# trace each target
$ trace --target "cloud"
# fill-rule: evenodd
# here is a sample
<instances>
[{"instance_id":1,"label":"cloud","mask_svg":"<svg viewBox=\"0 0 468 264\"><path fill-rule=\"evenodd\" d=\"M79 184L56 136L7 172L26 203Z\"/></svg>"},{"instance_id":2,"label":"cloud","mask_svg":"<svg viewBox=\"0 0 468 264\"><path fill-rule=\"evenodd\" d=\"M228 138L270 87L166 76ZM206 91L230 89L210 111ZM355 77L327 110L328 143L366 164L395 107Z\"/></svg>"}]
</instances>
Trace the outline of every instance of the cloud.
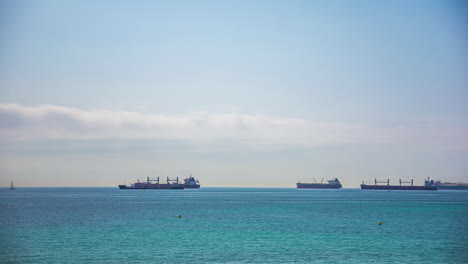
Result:
<instances>
[{"instance_id":1,"label":"cloud","mask_svg":"<svg viewBox=\"0 0 468 264\"><path fill-rule=\"evenodd\" d=\"M144 114L136 112L100 110L83 110L74 108L51 105L27 106L15 104L0 104L0 136L2 140L12 141L37 140L97 140L120 139L143 139L200 142L208 143L213 142L229 142L233 144L255 146L283 146L310 147L336 145L403 144L415 144L421 146L466 147L468 131L467 127L446 127L442 129L430 124L421 127L388 127L384 128L360 124L324 122L317 122L303 119L274 117L263 115L253 115L233 113L226 113L192 112L185 114L174 115L160 114Z\"/></svg>"}]
</instances>

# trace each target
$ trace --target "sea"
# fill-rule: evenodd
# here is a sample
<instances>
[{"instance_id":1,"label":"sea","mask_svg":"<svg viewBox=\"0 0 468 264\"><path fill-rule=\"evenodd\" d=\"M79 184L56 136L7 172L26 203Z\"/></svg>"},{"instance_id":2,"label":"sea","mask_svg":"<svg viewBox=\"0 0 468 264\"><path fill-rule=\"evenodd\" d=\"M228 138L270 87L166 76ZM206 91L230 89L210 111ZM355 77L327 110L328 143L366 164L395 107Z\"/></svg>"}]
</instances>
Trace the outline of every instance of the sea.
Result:
<instances>
[{"instance_id":1,"label":"sea","mask_svg":"<svg viewBox=\"0 0 468 264\"><path fill-rule=\"evenodd\" d=\"M203 187L197 190L121 190L114 188L34 188L0 189L0 263L414 263L468 263L468 191L378 191L354 189L326 190L298 190L294 188L213 188Z\"/></svg>"}]
</instances>

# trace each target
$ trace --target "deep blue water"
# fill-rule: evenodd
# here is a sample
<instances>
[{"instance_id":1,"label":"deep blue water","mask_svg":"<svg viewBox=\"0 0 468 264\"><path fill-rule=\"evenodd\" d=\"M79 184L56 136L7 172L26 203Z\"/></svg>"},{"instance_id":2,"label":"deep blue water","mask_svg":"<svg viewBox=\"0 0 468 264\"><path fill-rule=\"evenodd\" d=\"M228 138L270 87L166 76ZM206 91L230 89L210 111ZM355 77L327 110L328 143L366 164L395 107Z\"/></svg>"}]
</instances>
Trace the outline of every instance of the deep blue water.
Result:
<instances>
[{"instance_id":1,"label":"deep blue water","mask_svg":"<svg viewBox=\"0 0 468 264\"><path fill-rule=\"evenodd\" d=\"M325 190L300 190L284 188L202 188L198 190L120 190L116 188L19 188L13 191L3 187L0 191L0 263L7 263L468 263L468 191L365 191L357 189Z\"/></svg>"}]
</instances>

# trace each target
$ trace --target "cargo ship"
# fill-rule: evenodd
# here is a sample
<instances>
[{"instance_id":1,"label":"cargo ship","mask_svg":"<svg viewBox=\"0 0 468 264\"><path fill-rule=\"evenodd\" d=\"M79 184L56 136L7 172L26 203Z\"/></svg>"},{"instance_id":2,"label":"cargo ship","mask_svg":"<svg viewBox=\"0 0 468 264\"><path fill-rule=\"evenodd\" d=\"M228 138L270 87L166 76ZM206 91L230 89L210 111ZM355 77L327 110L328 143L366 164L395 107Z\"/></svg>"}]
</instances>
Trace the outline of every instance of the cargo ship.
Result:
<instances>
[{"instance_id":1,"label":"cargo ship","mask_svg":"<svg viewBox=\"0 0 468 264\"><path fill-rule=\"evenodd\" d=\"M181 184L184 188L189 189L199 189L200 187L199 181L195 179L195 178L190 175L190 176L184 179L184 183L182 184Z\"/></svg>"},{"instance_id":2,"label":"cargo ship","mask_svg":"<svg viewBox=\"0 0 468 264\"><path fill-rule=\"evenodd\" d=\"M172 179L168 177L167 178L167 183L160 183L160 180L158 176L156 179L150 179L148 176L146 182L140 182L139 180L135 183L128 186L129 185L119 185L119 189L184 189L184 185L179 183L178 177Z\"/></svg>"},{"instance_id":3,"label":"cargo ship","mask_svg":"<svg viewBox=\"0 0 468 264\"><path fill-rule=\"evenodd\" d=\"M446 182L436 181L435 184L439 190L468 190L468 183L460 182L456 183L450 182Z\"/></svg>"},{"instance_id":4,"label":"cargo ship","mask_svg":"<svg viewBox=\"0 0 468 264\"><path fill-rule=\"evenodd\" d=\"M311 183L303 183L299 182L296 184L298 189L339 189L343 187L338 179L339 178L335 178L331 180L326 181L329 183L315 183L317 182Z\"/></svg>"},{"instance_id":5,"label":"cargo ship","mask_svg":"<svg viewBox=\"0 0 468 264\"><path fill-rule=\"evenodd\" d=\"M390 185L390 180L384 181L379 181L375 178L375 184L371 185L361 184L361 189L366 190L433 190L437 190L437 187L434 181L429 179L425 180L425 184L422 186L414 186L413 183L413 179L410 181L405 181L399 180L399 185ZM382 184L382 183L386 183L387 184Z\"/></svg>"}]
</instances>

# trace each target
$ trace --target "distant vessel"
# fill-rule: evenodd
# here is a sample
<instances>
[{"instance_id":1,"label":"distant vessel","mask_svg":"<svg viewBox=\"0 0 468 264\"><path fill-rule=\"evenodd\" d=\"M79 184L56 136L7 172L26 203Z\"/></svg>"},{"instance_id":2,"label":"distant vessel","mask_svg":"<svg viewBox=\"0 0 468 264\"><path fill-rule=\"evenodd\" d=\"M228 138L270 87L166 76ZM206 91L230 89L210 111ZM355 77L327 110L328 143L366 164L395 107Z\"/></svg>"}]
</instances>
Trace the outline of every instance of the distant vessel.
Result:
<instances>
[{"instance_id":1,"label":"distant vessel","mask_svg":"<svg viewBox=\"0 0 468 264\"><path fill-rule=\"evenodd\" d=\"M446 182L436 181L435 184L436 185L438 189L449 190L468 190L468 183L460 182L456 183L450 182Z\"/></svg>"},{"instance_id":2,"label":"distant vessel","mask_svg":"<svg viewBox=\"0 0 468 264\"><path fill-rule=\"evenodd\" d=\"M375 183L376 184L372 185L361 184L361 189L366 190L433 190L437 190L437 186L435 184L433 180L428 180L430 179L425 180L425 182L424 186L414 186L413 183L413 179L410 181L406 181L399 180L400 185L390 185L390 183L389 179L386 181L377 181L377 179L375 179ZM385 184L378 184L380 183L387 183ZM412 184L410 185L404 185L406 184Z\"/></svg>"},{"instance_id":3,"label":"distant vessel","mask_svg":"<svg viewBox=\"0 0 468 264\"><path fill-rule=\"evenodd\" d=\"M16 189L13 184L13 181L11 181L11 184L9 189L11 190L15 190Z\"/></svg>"},{"instance_id":4,"label":"distant vessel","mask_svg":"<svg viewBox=\"0 0 468 264\"><path fill-rule=\"evenodd\" d=\"M329 183L315 183L317 182L311 183L303 183L299 182L296 184L298 189L339 189L343 187L338 179L339 178L335 178L331 180L326 181Z\"/></svg>"},{"instance_id":5,"label":"distant vessel","mask_svg":"<svg viewBox=\"0 0 468 264\"><path fill-rule=\"evenodd\" d=\"M200 186L199 181L195 179L195 178L190 175L190 176L184 179L184 184L182 184L183 187L187 189L196 189L200 188Z\"/></svg>"},{"instance_id":6,"label":"distant vessel","mask_svg":"<svg viewBox=\"0 0 468 264\"><path fill-rule=\"evenodd\" d=\"M155 179L150 179L148 176L146 182L139 182L139 179L136 183L129 185L131 186L123 185L119 185L119 189L184 189L184 185L180 184L179 185L178 177L171 180L168 176L167 179L167 183L160 183L159 176Z\"/></svg>"}]
</instances>

